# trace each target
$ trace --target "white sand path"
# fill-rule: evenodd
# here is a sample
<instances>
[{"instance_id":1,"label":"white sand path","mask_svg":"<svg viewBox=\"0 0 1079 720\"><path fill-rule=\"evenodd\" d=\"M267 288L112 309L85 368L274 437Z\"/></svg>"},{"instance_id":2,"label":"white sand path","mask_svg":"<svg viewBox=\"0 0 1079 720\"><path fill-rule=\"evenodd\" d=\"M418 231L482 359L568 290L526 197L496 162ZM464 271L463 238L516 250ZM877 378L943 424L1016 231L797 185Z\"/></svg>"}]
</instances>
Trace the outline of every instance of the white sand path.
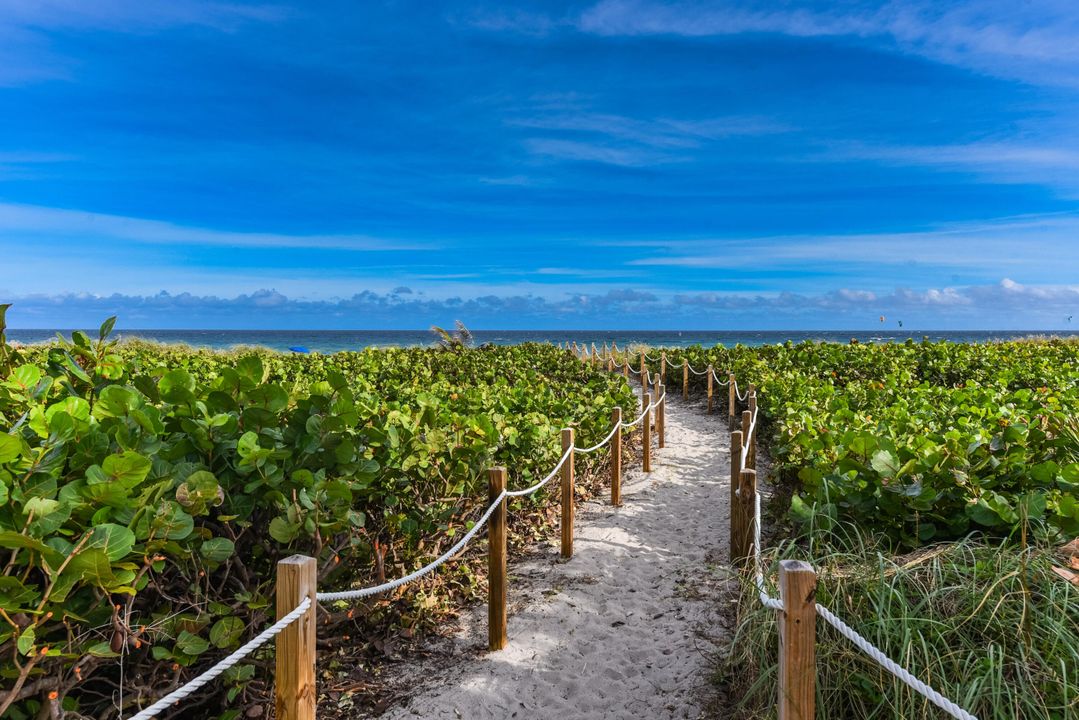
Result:
<instances>
[{"instance_id":1,"label":"white sand path","mask_svg":"<svg viewBox=\"0 0 1079 720\"><path fill-rule=\"evenodd\" d=\"M679 397L668 400L665 449L654 451L653 472L645 475L639 467L626 471L622 508L612 508L605 498L586 504L577 515L574 558L561 562L556 545L544 546L538 555L510 566L508 648L495 653L477 652L486 642L486 608L482 605L468 612L463 630L455 640L461 662L429 678L409 700L382 716L388 718L527 718L559 720L613 718L703 718L711 694L709 678L713 665L709 658L726 640L721 622L720 587L725 585L729 514L729 456L725 415L707 415L695 404L685 406Z\"/></svg>"}]
</instances>

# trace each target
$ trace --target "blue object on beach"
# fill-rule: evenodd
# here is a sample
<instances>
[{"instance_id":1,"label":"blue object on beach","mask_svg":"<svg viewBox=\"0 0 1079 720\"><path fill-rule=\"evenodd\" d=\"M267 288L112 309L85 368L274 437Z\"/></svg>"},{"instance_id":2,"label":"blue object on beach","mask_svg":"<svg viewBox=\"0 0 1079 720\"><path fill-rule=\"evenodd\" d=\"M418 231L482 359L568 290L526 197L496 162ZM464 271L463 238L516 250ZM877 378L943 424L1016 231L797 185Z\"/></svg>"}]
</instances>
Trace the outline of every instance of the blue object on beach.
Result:
<instances>
[{"instance_id":1,"label":"blue object on beach","mask_svg":"<svg viewBox=\"0 0 1079 720\"><path fill-rule=\"evenodd\" d=\"M303 346L291 346L288 350L298 353L310 353L309 349Z\"/></svg>"}]
</instances>

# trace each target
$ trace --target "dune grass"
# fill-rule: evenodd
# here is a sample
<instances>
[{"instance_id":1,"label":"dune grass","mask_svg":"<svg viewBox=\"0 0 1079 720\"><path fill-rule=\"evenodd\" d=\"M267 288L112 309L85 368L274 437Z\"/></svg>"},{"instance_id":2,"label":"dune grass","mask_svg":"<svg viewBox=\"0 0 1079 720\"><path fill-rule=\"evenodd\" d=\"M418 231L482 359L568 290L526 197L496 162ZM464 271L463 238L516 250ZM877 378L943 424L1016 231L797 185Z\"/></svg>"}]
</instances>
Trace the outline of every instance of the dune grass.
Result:
<instances>
[{"instance_id":1,"label":"dune grass","mask_svg":"<svg viewBox=\"0 0 1079 720\"><path fill-rule=\"evenodd\" d=\"M1052 573L1055 549L1002 542L991 543L971 537L961 541L927 547L909 555L894 556L863 533L848 529L811 544L788 542L766 553L766 562L776 563L780 557L805 559L815 566L820 581L816 598L900 664L982 720L1044 718L1054 720L1079 719L1079 589ZM819 618L817 625L817 718L943 718L947 715L875 663ZM736 718L775 717L778 636L775 613L761 607L750 583L745 585L731 651L720 678L738 700Z\"/></svg>"}]
</instances>

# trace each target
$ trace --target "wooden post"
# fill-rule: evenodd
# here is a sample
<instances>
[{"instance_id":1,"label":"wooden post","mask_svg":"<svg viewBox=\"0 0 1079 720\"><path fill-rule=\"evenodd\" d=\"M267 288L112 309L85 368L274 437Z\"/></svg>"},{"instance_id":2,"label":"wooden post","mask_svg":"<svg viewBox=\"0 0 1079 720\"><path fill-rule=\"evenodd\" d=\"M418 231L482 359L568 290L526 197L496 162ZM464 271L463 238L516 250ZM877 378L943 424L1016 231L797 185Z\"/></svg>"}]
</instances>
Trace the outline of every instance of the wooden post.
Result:
<instances>
[{"instance_id":1,"label":"wooden post","mask_svg":"<svg viewBox=\"0 0 1079 720\"><path fill-rule=\"evenodd\" d=\"M666 366L667 368L666 354L664 351L661 356L660 380L661 384L666 385Z\"/></svg>"},{"instance_id":2,"label":"wooden post","mask_svg":"<svg viewBox=\"0 0 1079 720\"><path fill-rule=\"evenodd\" d=\"M729 429L733 431L736 427L735 423L737 394L736 391L736 381L735 374L731 371L728 378L728 413Z\"/></svg>"},{"instance_id":3,"label":"wooden post","mask_svg":"<svg viewBox=\"0 0 1079 720\"><path fill-rule=\"evenodd\" d=\"M489 650L494 651L504 649L507 644L507 500L503 497L498 507L488 519L489 611ZM505 491L507 472L503 466L489 469L489 503L492 503Z\"/></svg>"},{"instance_id":4,"label":"wooden post","mask_svg":"<svg viewBox=\"0 0 1079 720\"><path fill-rule=\"evenodd\" d=\"M641 373L642 383L646 382L647 375L646 374L647 370L646 363L646 352L642 351L640 355L640 369Z\"/></svg>"},{"instance_id":5,"label":"wooden post","mask_svg":"<svg viewBox=\"0 0 1079 720\"><path fill-rule=\"evenodd\" d=\"M658 402L656 410L656 427L658 448L665 448L665 399L666 385L661 383L656 389L657 397L661 398Z\"/></svg>"},{"instance_id":6,"label":"wooden post","mask_svg":"<svg viewBox=\"0 0 1079 720\"><path fill-rule=\"evenodd\" d=\"M730 498L729 502L730 512L729 559L733 565L742 525L740 520L741 508L736 492L740 486L741 478L742 448L743 434L739 429L730 433L730 456L731 460L730 479Z\"/></svg>"},{"instance_id":7,"label":"wooden post","mask_svg":"<svg viewBox=\"0 0 1079 720\"><path fill-rule=\"evenodd\" d=\"M314 720L316 713L316 681L315 672L316 650L316 617L317 563L314 558L301 555L294 555L277 562L276 617L281 618L294 610L306 597L310 599L310 606L305 614L282 631L276 638L275 704L277 717L281 720Z\"/></svg>"},{"instance_id":8,"label":"wooden post","mask_svg":"<svg viewBox=\"0 0 1079 720\"><path fill-rule=\"evenodd\" d=\"M617 506L621 505L622 445L622 407L615 407L612 412L612 424L619 426L612 437L610 460L611 484L611 504Z\"/></svg>"},{"instance_id":9,"label":"wooden post","mask_svg":"<svg viewBox=\"0 0 1079 720\"><path fill-rule=\"evenodd\" d=\"M595 343L593 342L591 345L591 363L594 367L598 363L598 359L599 359Z\"/></svg>"},{"instance_id":10,"label":"wooden post","mask_svg":"<svg viewBox=\"0 0 1079 720\"><path fill-rule=\"evenodd\" d=\"M738 509L737 513L732 512L732 518L730 560L731 565L746 570L750 569L754 566L750 561L753 556L753 541L755 509L756 470L746 469L740 473L738 489L735 499Z\"/></svg>"},{"instance_id":11,"label":"wooden post","mask_svg":"<svg viewBox=\"0 0 1079 720\"><path fill-rule=\"evenodd\" d=\"M714 377L711 363L707 367L707 413L711 413L713 409L713 391Z\"/></svg>"},{"instance_id":12,"label":"wooden post","mask_svg":"<svg viewBox=\"0 0 1079 720\"><path fill-rule=\"evenodd\" d=\"M815 595L817 576L812 566L802 560L784 560L780 562L779 581L780 599L784 608L779 615L778 720L813 720L815 716L815 634L816 622Z\"/></svg>"},{"instance_id":13,"label":"wooden post","mask_svg":"<svg viewBox=\"0 0 1079 720\"><path fill-rule=\"evenodd\" d=\"M575 480L574 471L575 454L573 448L575 441L573 428L564 428L561 433L563 455L569 449L569 455L562 467L561 478L561 556L567 559L573 556L573 532L575 508L574 503Z\"/></svg>"},{"instance_id":14,"label":"wooden post","mask_svg":"<svg viewBox=\"0 0 1079 720\"><path fill-rule=\"evenodd\" d=\"M614 373L615 368L615 363L613 355L609 355L607 361L607 366L608 372Z\"/></svg>"},{"instance_id":15,"label":"wooden post","mask_svg":"<svg viewBox=\"0 0 1079 720\"><path fill-rule=\"evenodd\" d=\"M689 366L688 359L683 359L683 399L688 401L689 387Z\"/></svg>"},{"instance_id":16,"label":"wooden post","mask_svg":"<svg viewBox=\"0 0 1079 720\"><path fill-rule=\"evenodd\" d=\"M629 371L628 358L627 356L625 364L622 366L624 378L629 379Z\"/></svg>"},{"instance_id":17,"label":"wooden post","mask_svg":"<svg viewBox=\"0 0 1079 720\"><path fill-rule=\"evenodd\" d=\"M759 428L754 428L754 431L749 440L748 451L748 457L746 463L747 468L756 469L756 459L757 437L759 433ZM755 390L747 397L751 417L757 414L757 402Z\"/></svg>"},{"instance_id":18,"label":"wooden post","mask_svg":"<svg viewBox=\"0 0 1079 720\"><path fill-rule=\"evenodd\" d=\"M643 394L642 403L642 407L644 414L642 421L643 439L643 456L642 463L644 472L651 472L651 410L647 408L651 403L651 395L647 392Z\"/></svg>"}]
</instances>

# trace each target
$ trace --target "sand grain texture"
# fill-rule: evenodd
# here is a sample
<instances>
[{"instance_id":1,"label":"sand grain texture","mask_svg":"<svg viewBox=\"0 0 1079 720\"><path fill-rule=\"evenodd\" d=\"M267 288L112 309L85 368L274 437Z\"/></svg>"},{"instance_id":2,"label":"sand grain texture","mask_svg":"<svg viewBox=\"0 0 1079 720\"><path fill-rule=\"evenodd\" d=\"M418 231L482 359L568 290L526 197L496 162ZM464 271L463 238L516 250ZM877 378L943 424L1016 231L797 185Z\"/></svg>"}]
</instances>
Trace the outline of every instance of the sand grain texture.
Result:
<instances>
[{"instance_id":1,"label":"sand grain texture","mask_svg":"<svg viewBox=\"0 0 1079 720\"><path fill-rule=\"evenodd\" d=\"M703 718L711 694L709 657L726 641L720 616L723 590L729 578L725 564L729 530L729 456L725 415L705 415L697 406L674 401L667 408L667 446L654 454L653 472L646 475L638 467L626 472L622 508L613 508L602 501L588 503L578 511L574 558L562 562L553 543L528 560L510 566L508 648L494 653L479 652L486 644L486 607L470 609L455 642L461 662L432 675L409 699L382 716L393 719L520 718L561 720L611 718Z\"/></svg>"}]
</instances>

